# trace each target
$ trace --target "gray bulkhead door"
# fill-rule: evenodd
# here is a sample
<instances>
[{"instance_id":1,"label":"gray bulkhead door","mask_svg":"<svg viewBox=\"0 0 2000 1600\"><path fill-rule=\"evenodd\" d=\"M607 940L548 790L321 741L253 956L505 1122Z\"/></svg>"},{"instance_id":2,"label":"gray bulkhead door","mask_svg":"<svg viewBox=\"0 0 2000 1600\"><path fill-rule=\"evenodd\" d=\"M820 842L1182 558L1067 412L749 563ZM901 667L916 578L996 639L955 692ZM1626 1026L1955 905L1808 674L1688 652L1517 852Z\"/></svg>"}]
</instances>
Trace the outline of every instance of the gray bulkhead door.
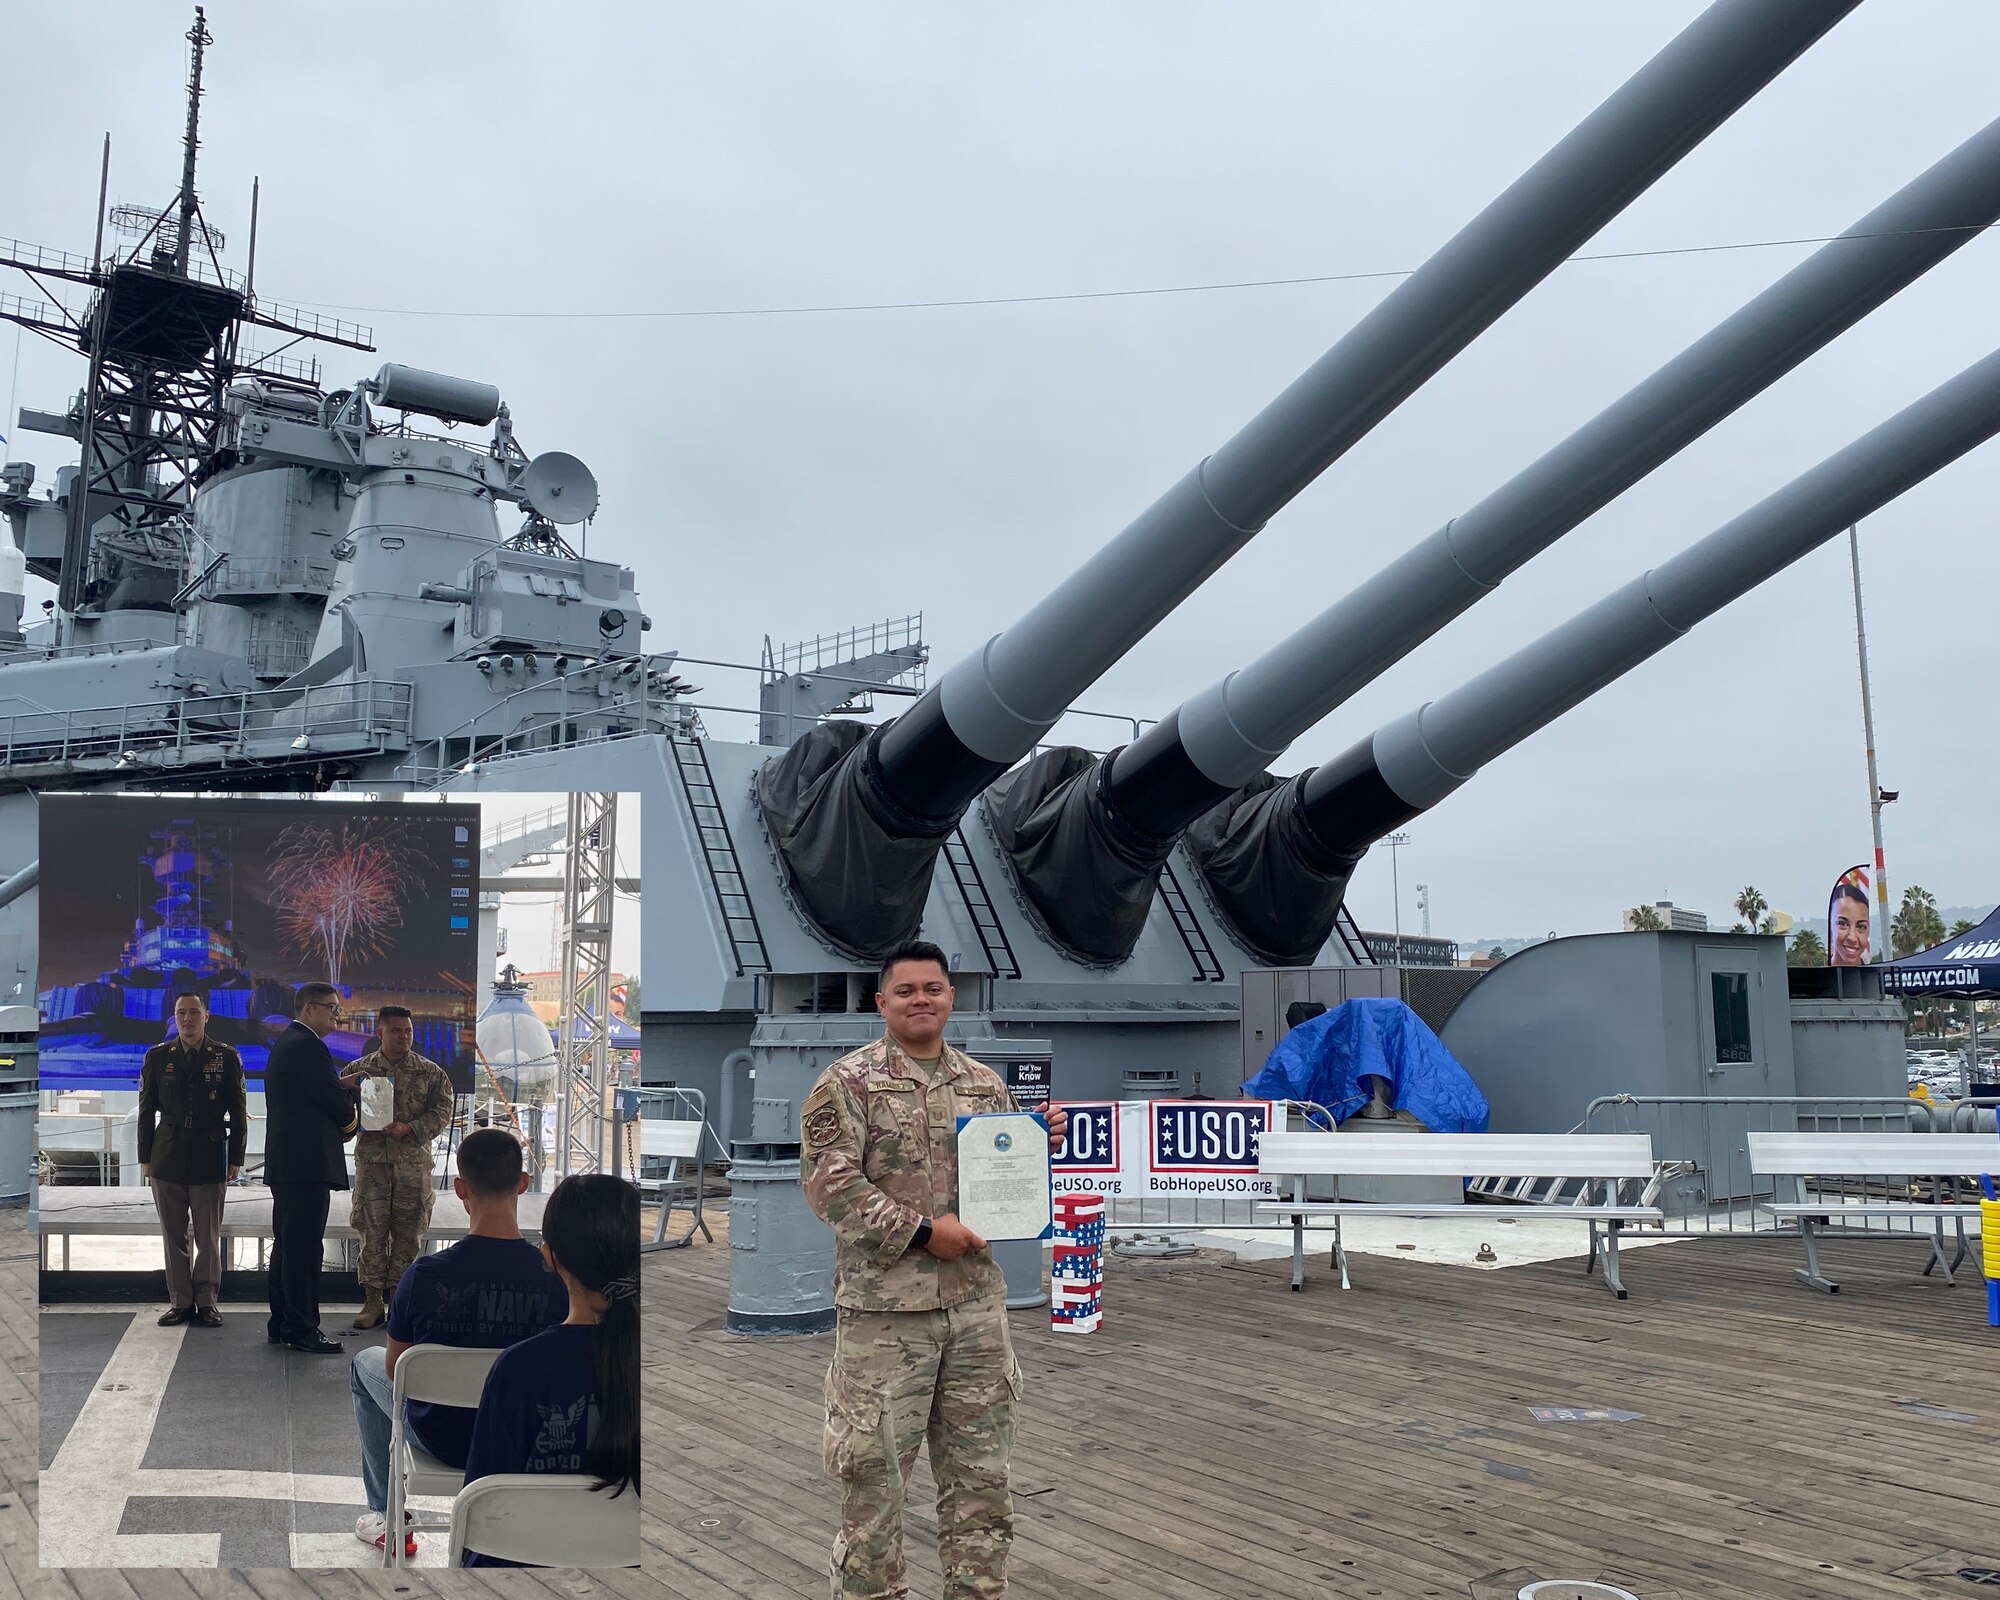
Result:
<instances>
[{"instance_id":1,"label":"gray bulkhead door","mask_svg":"<svg viewBox=\"0 0 2000 1600\"><path fill-rule=\"evenodd\" d=\"M1762 1042L1765 998L1759 970L1747 951L1725 946L1696 946L1695 979L1698 1022L1695 1039L1699 1088L1695 1092L1721 1099L1760 1096L1769 1093L1768 1064ZM1741 1201L1753 1196L1753 1183L1747 1149L1749 1127L1769 1127L1768 1108L1717 1103L1706 1107L1707 1145L1705 1178L1710 1202ZM1761 1192L1770 1193L1768 1181Z\"/></svg>"}]
</instances>

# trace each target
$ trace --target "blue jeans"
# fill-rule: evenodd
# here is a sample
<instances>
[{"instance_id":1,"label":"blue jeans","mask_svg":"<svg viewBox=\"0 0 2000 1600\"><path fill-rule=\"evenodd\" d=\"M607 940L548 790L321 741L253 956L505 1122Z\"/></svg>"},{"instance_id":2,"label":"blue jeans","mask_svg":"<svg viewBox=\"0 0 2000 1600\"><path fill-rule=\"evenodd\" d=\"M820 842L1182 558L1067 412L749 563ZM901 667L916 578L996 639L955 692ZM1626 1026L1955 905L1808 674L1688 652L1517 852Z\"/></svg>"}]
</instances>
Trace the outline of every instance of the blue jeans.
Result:
<instances>
[{"instance_id":1,"label":"blue jeans","mask_svg":"<svg viewBox=\"0 0 2000 1600\"><path fill-rule=\"evenodd\" d=\"M385 1370L386 1350L381 1346L368 1346L357 1351L351 1361L350 1384L361 1447L362 1471L367 1504L376 1513L386 1513L388 1464L392 1427L393 1380ZM418 1444L428 1450L430 1446L406 1418L405 1432Z\"/></svg>"}]
</instances>

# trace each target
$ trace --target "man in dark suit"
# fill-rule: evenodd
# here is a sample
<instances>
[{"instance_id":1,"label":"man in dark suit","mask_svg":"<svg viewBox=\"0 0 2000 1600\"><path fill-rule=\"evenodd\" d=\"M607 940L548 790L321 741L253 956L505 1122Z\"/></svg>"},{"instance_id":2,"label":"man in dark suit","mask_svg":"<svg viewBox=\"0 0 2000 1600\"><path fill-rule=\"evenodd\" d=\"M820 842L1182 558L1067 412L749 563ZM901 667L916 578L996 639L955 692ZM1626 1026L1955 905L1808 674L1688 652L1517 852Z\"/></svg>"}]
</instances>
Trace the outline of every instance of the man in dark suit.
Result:
<instances>
[{"instance_id":1,"label":"man in dark suit","mask_svg":"<svg viewBox=\"0 0 2000 1600\"><path fill-rule=\"evenodd\" d=\"M272 1193L273 1244L268 1273L270 1314L267 1339L305 1353L340 1354L342 1345L324 1335L319 1326L319 1281L331 1191L349 1187L342 1145L358 1131L358 1112L353 1094L342 1084L323 1036L337 1025L341 1012L338 992L328 983L308 983L296 990L295 1020L271 1047L265 1068L266 1124L264 1178Z\"/></svg>"}]
</instances>

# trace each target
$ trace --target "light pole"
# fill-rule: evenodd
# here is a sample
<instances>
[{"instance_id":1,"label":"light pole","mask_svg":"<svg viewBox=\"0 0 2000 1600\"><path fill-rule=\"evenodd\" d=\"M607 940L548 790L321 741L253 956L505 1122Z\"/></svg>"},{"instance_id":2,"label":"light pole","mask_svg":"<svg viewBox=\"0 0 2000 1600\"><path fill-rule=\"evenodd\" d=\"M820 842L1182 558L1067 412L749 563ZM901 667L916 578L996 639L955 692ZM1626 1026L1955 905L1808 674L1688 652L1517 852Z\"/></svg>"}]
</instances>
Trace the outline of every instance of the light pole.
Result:
<instances>
[{"instance_id":1,"label":"light pole","mask_svg":"<svg viewBox=\"0 0 2000 1600\"><path fill-rule=\"evenodd\" d=\"M1398 851L1410 842L1409 834L1398 831L1381 841L1390 848L1392 863L1392 884L1394 931L1397 947L1397 962L1401 965L1403 953L1400 944L1400 903Z\"/></svg>"},{"instance_id":2,"label":"light pole","mask_svg":"<svg viewBox=\"0 0 2000 1600\"><path fill-rule=\"evenodd\" d=\"M1429 889L1427 884L1417 883L1416 888L1418 908L1422 916L1422 933L1427 939L1431 935Z\"/></svg>"}]
</instances>

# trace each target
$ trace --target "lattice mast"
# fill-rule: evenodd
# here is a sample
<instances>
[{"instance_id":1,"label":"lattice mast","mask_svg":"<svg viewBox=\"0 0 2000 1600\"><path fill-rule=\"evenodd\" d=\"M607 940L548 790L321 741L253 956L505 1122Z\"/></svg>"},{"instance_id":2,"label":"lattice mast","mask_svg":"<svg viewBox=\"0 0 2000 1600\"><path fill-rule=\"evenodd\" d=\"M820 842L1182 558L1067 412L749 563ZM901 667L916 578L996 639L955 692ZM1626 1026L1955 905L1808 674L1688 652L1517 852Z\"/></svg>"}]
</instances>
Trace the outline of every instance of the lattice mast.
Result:
<instances>
[{"instance_id":1,"label":"lattice mast","mask_svg":"<svg viewBox=\"0 0 2000 1600\"><path fill-rule=\"evenodd\" d=\"M239 351L241 325L251 323L307 340L372 351L371 330L289 308L258 303L246 278L220 265L221 235L202 216L196 180L206 47L214 41L199 7L187 36L191 49L180 185L172 205L160 208L121 204L107 214L115 230L137 239L129 248L104 251L110 148L107 134L92 257L0 238L0 264L24 272L44 298L0 294L0 316L83 355L90 363L84 391L65 417L24 411L22 425L75 439L82 451L78 476L68 495L67 523L60 557L30 555L30 571L59 585L64 612L169 607L186 573L190 535L187 519L194 488L215 465L224 421L223 395L238 375L317 384L316 365ZM82 286L90 294L80 310L68 286Z\"/></svg>"}]
</instances>

